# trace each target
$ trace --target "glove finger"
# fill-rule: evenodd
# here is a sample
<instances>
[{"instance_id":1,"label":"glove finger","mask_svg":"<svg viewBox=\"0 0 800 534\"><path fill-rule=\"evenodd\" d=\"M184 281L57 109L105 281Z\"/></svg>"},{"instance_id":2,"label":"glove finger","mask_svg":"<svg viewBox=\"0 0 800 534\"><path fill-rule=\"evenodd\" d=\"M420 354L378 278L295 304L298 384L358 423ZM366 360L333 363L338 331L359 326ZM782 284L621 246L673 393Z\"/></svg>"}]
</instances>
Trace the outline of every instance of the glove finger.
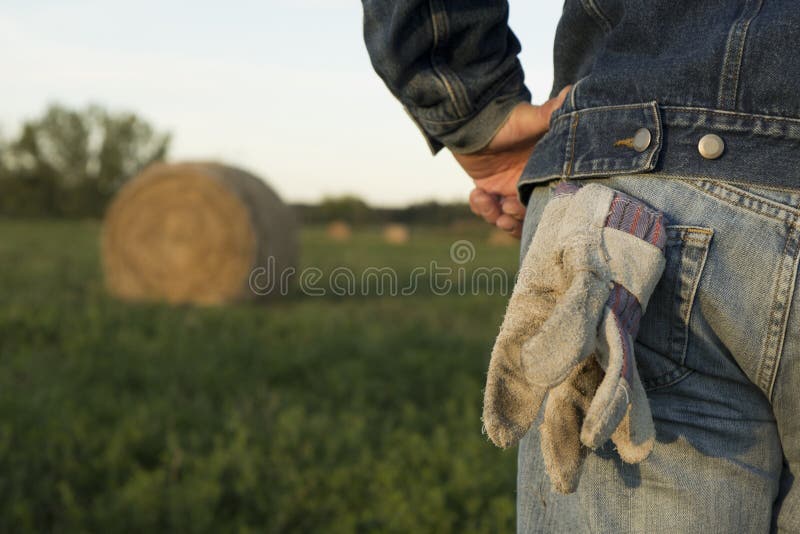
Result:
<instances>
[{"instance_id":1,"label":"glove finger","mask_svg":"<svg viewBox=\"0 0 800 534\"><path fill-rule=\"evenodd\" d=\"M605 370L605 375L587 411L581 434L581 440L588 447L597 448L608 440L626 413L632 397L629 380L636 369L635 365L632 338L620 325L615 314L606 308L602 324L598 333L597 354L600 359L600 364Z\"/></svg>"},{"instance_id":2,"label":"glove finger","mask_svg":"<svg viewBox=\"0 0 800 534\"><path fill-rule=\"evenodd\" d=\"M523 363L530 381L543 387L551 387L562 382L573 368L590 354L594 347L597 334L597 324L609 292L608 287L590 271L577 271L567 292L557 302L553 311L535 335L525 342L522 348Z\"/></svg>"},{"instance_id":3,"label":"glove finger","mask_svg":"<svg viewBox=\"0 0 800 534\"><path fill-rule=\"evenodd\" d=\"M536 418L546 393L546 389L533 386L527 382L518 370L508 367L503 359L493 359L490 365L484 397L484 402L482 419L485 431L493 443L502 448L507 448L515 445L527 432Z\"/></svg>"},{"instance_id":4,"label":"glove finger","mask_svg":"<svg viewBox=\"0 0 800 534\"><path fill-rule=\"evenodd\" d=\"M484 395L483 424L486 432L494 443L501 447L511 447L523 437L537 416L547 389L531 384L523 369L521 358L521 347L524 341L530 338L545 321L555 307L556 288L566 286L562 270L556 271L548 282L551 286L543 287L541 274L542 266L550 265L558 250L554 246L562 221L569 209L572 195L555 195L546 206L531 245L523 260L517 281L492 352Z\"/></svg>"},{"instance_id":5,"label":"glove finger","mask_svg":"<svg viewBox=\"0 0 800 534\"><path fill-rule=\"evenodd\" d=\"M525 434L533 423L538 413L547 390L529 383L521 366L521 344L541 322L552 305L540 295L520 293L514 293L511 299L499 334L493 348L484 392L483 421L484 429L491 440L500 447L505 448L515 445Z\"/></svg>"},{"instance_id":6,"label":"glove finger","mask_svg":"<svg viewBox=\"0 0 800 534\"><path fill-rule=\"evenodd\" d=\"M541 442L541 449L545 466L553 487L558 492L564 494L572 493L576 490L581 468L588 450L581 442L579 438L581 419L580 414L574 409L550 398L545 406L544 421L540 428Z\"/></svg>"},{"instance_id":7,"label":"glove finger","mask_svg":"<svg viewBox=\"0 0 800 534\"><path fill-rule=\"evenodd\" d=\"M521 360L521 345L537 331L556 305L553 291L543 290L540 283L541 266L549 264L549 260L556 252L552 244L569 207L571 196L563 195L553 198L547 205L530 247L521 265L520 272L492 353L484 396L483 422L485 431L493 442L502 448L511 446L524 436L538 414L546 389L531 384L524 372Z\"/></svg>"},{"instance_id":8,"label":"glove finger","mask_svg":"<svg viewBox=\"0 0 800 534\"><path fill-rule=\"evenodd\" d=\"M654 447L655 437L655 430L652 415L646 393L636 370L634 368L634 375L631 389L632 401L625 416L619 426L612 435L612 440L615 444L622 460L628 463L639 463L648 457Z\"/></svg>"},{"instance_id":9,"label":"glove finger","mask_svg":"<svg viewBox=\"0 0 800 534\"><path fill-rule=\"evenodd\" d=\"M541 446L545 466L553 486L558 492L566 494L573 493L577 487L583 463L589 450L583 446L579 438L584 415L591 399L602 378L602 370L592 357L576 368L563 383L551 390L546 403L543 422L540 428Z\"/></svg>"}]
</instances>

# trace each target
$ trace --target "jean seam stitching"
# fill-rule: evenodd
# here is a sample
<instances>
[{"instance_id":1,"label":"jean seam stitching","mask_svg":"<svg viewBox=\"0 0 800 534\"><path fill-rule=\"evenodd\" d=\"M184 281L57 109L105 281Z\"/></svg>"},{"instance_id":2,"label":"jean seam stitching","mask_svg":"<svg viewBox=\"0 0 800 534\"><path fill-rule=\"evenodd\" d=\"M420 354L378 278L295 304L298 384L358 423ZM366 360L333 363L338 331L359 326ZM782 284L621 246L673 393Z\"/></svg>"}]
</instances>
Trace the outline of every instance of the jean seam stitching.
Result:
<instances>
[{"instance_id":1,"label":"jean seam stitching","mask_svg":"<svg viewBox=\"0 0 800 534\"><path fill-rule=\"evenodd\" d=\"M695 260L691 262L694 270L690 275L691 279L689 284L682 284L682 288L689 290L685 304L687 308L685 316L684 336L681 362L684 367L686 366L686 361L691 333L691 320L697 294L708 257L710 247L713 237L713 230L709 233L697 233L703 237L698 237L691 233L686 228L681 231L684 238L684 243L692 244L696 242L695 248L701 250L701 256ZM682 253L682 261L687 257Z\"/></svg>"},{"instance_id":2,"label":"jean seam stitching","mask_svg":"<svg viewBox=\"0 0 800 534\"><path fill-rule=\"evenodd\" d=\"M456 93L456 89L454 81L450 80L449 72L445 72L446 68L442 68L438 55L440 46L448 34L446 13L444 8L441 4L440 0L429 0L429 8L433 33L433 46L431 47L430 56L431 66L442 82L457 113L463 116L467 114L463 109ZM463 94L463 88L459 87L460 90ZM460 85L459 81L455 81Z\"/></svg>"},{"instance_id":3,"label":"jean seam stitching","mask_svg":"<svg viewBox=\"0 0 800 534\"><path fill-rule=\"evenodd\" d=\"M680 250L676 252L680 262L676 269L676 276L673 289L670 294L673 304L671 310L672 318L670 322L667 345L674 368L657 376L642 378L643 385L647 391L670 386L682 380L693 371L687 366L686 361L691 333L690 325L697 293L705 266L714 230L709 228L678 225L668 227L669 238L675 240L675 245L680 245ZM688 257L685 248L688 243L701 251L701 256L695 259Z\"/></svg>"},{"instance_id":4,"label":"jean seam stitching","mask_svg":"<svg viewBox=\"0 0 800 534\"><path fill-rule=\"evenodd\" d=\"M608 17L600 8L594 0L583 0L581 4L587 14L594 20L606 35L613 27Z\"/></svg>"},{"instance_id":5,"label":"jean seam stitching","mask_svg":"<svg viewBox=\"0 0 800 534\"><path fill-rule=\"evenodd\" d=\"M634 104L613 105L605 106L599 106L575 110L559 115L554 122L555 123L573 116L594 113L599 113L613 111L636 110L644 110L655 107L657 108L658 104L656 101L650 101Z\"/></svg>"},{"instance_id":6,"label":"jean seam stitching","mask_svg":"<svg viewBox=\"0 0 800 534\"><path fill-rule=\"evenodd\" d=\"M789 317L791 310L791 304L793 299L796 283L798 271L798 262L800 259L798 252L797 245L795 245L796 249L795 251L794 264L792 270L792 276L789 282L786 300L787 304L784 314L783 325L781 329L781 337L776 348L770 380L768 386L768 397L771 401L774 391L774 386L782 357ZM798 228L792 227L794 231Z\"/></svg>"},{"instance_id":7,"label":"jean seam stitching","mask_svg":"<svg viewBox=\"0 0 800 534\"><path fill-rule=\"evenodd\" d=\"M724 183L706 179L699 179L697 180L681 180L693 187L715 198L735 207L743 209L752 213L758 214L783 223L790 223L800 215L800 209L793 208L761 197L756 196L745 191L732 189ZM735 195L742 198L746 198L754 202L758 206L748 206L737 203L717 192L717 190L721 190L730 195ZM774 214L766 211L767 207L774 211Z\"/></svg>"},{"instance_id":8,"label":"jean seam stitching","mask_svg":"<svg viewBox=\"0 0 800 534\"><path fill-rule=\"evenodd\" d=\"M760 360L756 376L757 384L767 396L771 399L778 365L782 353L791 305L791 300L794 293L794 282L796 281L800 247L798 245L798 229L796 224L792 224L787 227L787 233L778 274L776 275L771 308L767 333L762 344Z\"/></svg>"},{"instance_id":9,"label":"jean seam stitching","mask_svg":"<svg viewBox=\"0 0 800 534\"><path fill-rule=\"evenodd\" d=\"M565 148L565 163L562 172L562 176L570 176L573 170L573 165L575 148L577 133L577 128L579 120L579 116L575 115L570 126L569 135Z\"/></svg>"},{"instance_id":10,"label":"jean seam stitching","mask_svg":"<svg viewBox=\"0 0 800 534\"><path fill-rule=\"evenodd\" d=\"M677 368L672 372L663 374L656 378L662 378L669 375L670 377L666 383L656 383L652 380L642 380L645 391L648 392L655 391L671 387L682 381L695 372L694 370L682 366Z\"/></svg>"},{"instance_id":11,"label":"jean seam stitching","mask_svg":"<svg viewBox=\"0 0 800 534\"><path fill-rule=\"evenodd\" d=\"M571 115L579 113L583 114L590 113L623 110L629 110L640 108L655 104L663 111L676 114L691 113L702 113L708 115L715 115L730 116L734 118L754 119L768 122L796 124L800 123L800 118L775 115L769 115L754 113L747 113L735 110L731 110L693 106L658 105L657 101L651 101L642 103L600 106L596 106L573 110L559 115L554 119L553 124L570 117ZM695 124L694 122L680 123L675 123L669 120L668 125L673 126L682 126Z\"/></svg>"},{"instance_id":12,"label":"jean seam stitching","mask_svg":"<svg viewBox=\"0 0 800 534\"><path fill-rule=\"evenodd\" d=\"M742 58L750 24L758 14L761 8L762 0L748 0L740 15L731 27L729 31L720 79L717 103L718 107L736 109L739 82ZM732 59L733 54L737 54L735 63Z\"/></svg>"},{"instance_id":13,"label":"jean seam stitching","mask_svg":"<svg viewBox=\"0 0 800 534\"><path fill-rule=\"evenodd\" d=\"M747 119L756 119L768 122L777 122L800 123L800 118L794 117L789 117L777 115L769 115L754 113L748 113L740 111L692 106L677 106L665 105L660 107L665 111L678 114L685 113L702 113L710 115L725 115L734 116ZM690 125L695 124L692 122L687 122L686 125ZM673 122L669 124L675 125ZM680 126L684 124L676 124Z\"/></svg>"},{"instance_id":14,"label":"jean seam stitching","mask_svg":"<svg viewBox=\"0 0 800 534\"><path fill-rule=\"evenodd\" d=\"M660 114L656 102L651 102L651 110L655 124L655 138L652 149L650 151L650 155L646 161L646 168L652 168L655 159L660 152L662 135L662 127Z\"/></svg>"}]
</instances>

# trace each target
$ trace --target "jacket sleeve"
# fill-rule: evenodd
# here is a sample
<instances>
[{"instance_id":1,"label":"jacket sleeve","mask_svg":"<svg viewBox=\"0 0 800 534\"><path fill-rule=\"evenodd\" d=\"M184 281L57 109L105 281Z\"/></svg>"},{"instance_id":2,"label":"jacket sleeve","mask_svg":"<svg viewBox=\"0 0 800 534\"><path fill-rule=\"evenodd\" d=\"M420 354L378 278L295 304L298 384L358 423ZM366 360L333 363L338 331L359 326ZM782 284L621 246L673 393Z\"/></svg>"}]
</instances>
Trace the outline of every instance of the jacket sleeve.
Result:
<instances>
[{"instance_id":1,"label":"jacket sleeve","mask_svg":"<svg viewBox=\"0 0 800 534\"><path fill-rule=\"evenodd\" d=\"M458 153L471 153L486 146L518 103L530 100L530 94L524 83L524 75L517 56L520 50L520 43L508 26L508 5L506 0L362 0L364 12L364 37L373 67L423 132L434 154L445 146Z\"/></svg>"}]
</instances>

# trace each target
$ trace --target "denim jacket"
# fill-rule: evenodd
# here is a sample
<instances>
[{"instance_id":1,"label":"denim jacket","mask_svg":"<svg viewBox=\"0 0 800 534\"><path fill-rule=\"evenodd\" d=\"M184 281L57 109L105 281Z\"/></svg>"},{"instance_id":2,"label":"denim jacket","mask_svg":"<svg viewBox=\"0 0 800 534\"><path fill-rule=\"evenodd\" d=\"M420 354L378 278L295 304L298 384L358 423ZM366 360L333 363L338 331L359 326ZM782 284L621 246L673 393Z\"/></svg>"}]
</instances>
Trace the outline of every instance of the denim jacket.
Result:
<instances>
[{"instance_id":1,"label":"denim jacket","mask_svg":"<svg viewBox=\"0 0 800 534\"><path fill-rule=\"evenodd\" d=\"M554 95L565 85L574 84L563 106L552 116L550 132L539 142L519 183L523 201L531 184L554 179L657 172L686 177L700 177L784 187L800 187L795 161L800 154L800 54L794 50L800 36L800 10L794 0L566 0L554 43ZM363 0L365 39L374 67L421 129L435 152L445 146L456 152L471 152L486 145L517 103L530 99L517 56L521 46L507 25L508 7L505 0Z\"/></svg>"}]
</instances>

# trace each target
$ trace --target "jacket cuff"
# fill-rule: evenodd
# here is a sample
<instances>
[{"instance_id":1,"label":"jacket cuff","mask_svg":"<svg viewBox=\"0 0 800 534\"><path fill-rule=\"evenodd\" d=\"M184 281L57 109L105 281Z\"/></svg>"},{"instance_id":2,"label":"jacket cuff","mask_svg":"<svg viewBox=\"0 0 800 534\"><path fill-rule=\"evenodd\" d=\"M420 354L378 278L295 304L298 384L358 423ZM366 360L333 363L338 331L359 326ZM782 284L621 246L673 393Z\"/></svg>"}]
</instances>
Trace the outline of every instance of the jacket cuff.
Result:
<instances>
[{"instance_id":1,"label":"jacket cuff","mask_svg":"<svg viewBox=\"0 0 800 534\"><path fill-rule=\"evenodd\" d=\"M515 84L515 92L499 95L489 101L485 106L469 117L453 123L445 123L430 121L416 117L407 109L406 110L425 137L432 154L437 154L442 148L447 147L452 152L460 154L467 154L476 152L487 146L496 134L507 121L512 111L518 104L531 101L531 94L523 84Z\"/></svg>"}]
</instances>

